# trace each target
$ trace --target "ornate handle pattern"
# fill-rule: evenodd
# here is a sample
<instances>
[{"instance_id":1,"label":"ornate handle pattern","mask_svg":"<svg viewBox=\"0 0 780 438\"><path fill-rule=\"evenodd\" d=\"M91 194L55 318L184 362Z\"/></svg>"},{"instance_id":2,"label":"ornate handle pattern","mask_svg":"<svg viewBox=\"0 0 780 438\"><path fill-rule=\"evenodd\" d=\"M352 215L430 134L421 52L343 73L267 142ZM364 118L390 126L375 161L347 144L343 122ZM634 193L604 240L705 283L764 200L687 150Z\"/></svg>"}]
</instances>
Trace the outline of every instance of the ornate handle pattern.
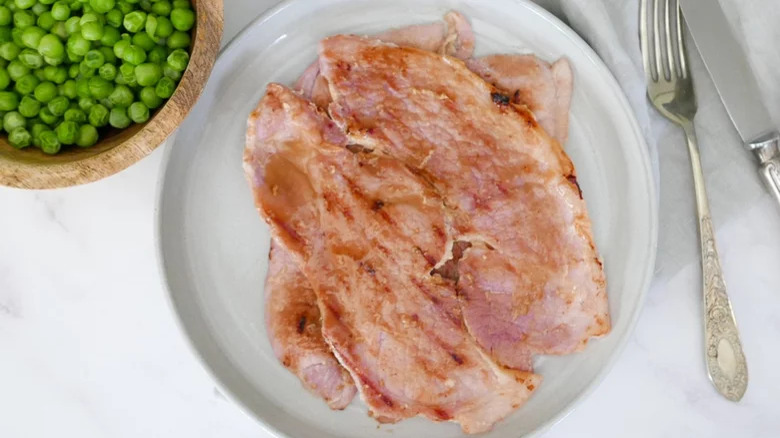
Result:
<instances>
[{"instance_id":1,"label":"ornate handle pattern","mask_svg":"<svg viewBox=\"0 0 780 438\"><path fill-rule=\"evenodd\" d=\"M707 215L701 218L700 228L702 249L703 287L704 299L705 321L706 362L709 376L716 389L728 399L734 401L739 401L746 391L748 379L747 366L729 299L727 295L714 238L711 218Z\"/></svg>"},{"instance_id":2,"label":"ornate handle pattern","mask_svg":"<svg viewBox=\"0 0 780 438\"><path fill-rule=\"evenodd\" d=\"M729 298L728 298L716 247L702 167L693 122L682 123L686 135L692 166L700 232L703 284L705 348L705 359L709 377L717 390L729 400L739 401L746 391L748 379L746 360L743 352Z\"/></svg>"}]
</instances>

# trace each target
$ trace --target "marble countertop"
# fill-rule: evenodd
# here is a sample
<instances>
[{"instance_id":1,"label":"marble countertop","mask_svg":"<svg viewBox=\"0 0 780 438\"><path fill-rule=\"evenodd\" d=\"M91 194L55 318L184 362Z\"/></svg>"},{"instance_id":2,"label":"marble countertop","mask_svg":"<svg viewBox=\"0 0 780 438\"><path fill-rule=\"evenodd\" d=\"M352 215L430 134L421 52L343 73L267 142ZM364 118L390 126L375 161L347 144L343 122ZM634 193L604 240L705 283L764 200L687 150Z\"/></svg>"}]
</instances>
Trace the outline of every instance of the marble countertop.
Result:
<instances>
[{"instance_id":1,"label":"marble countertop","mask_svg":"<svg viewBox=\"0 0 780 438\"><path fill-rule=\"evenodd\" d=\"M259 425L224 397L188 347L169 310L155 260L153 225L156 186L163 149L159 149L130 169L94 184L60 190L35 192L0 188L0 321L0 437L258 437L267 437ZM702 354L700 273L696 263L683 268L668 278L656 278L631 341L607 378L579 407L544 436L549 438L602 437L777 437L780 433L780 380L777 371L780 361L780 289L780 212L766 195L756 204L717 228L721 257L749 363L750 385L744 399L737 405L718 396L706 378ZM273 1L226 0L226 40ZM696 235L690 235L690 245L696 246Z\"/></svg>"}]
</instances>

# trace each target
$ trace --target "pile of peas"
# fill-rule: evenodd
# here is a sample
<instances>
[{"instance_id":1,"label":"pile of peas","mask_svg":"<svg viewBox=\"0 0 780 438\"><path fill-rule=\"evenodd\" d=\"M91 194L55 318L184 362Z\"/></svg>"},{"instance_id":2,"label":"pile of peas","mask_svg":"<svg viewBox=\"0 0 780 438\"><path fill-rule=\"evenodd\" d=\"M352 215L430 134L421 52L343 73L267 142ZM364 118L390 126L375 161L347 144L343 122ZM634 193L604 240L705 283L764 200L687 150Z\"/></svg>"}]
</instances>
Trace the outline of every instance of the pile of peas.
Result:
<instances>
[{"instance_id":1,"label":"pile of peas","mask_svg":"<svg viewBox=\"0 0 780 438\"><path fill-rule=\"evenodd\" d=\"M101 128L123 129L134 123L144 123L150 118L150 111L161 106L173 93L189 61L190 32L195 22L195 15L189 0L0 0L0 126L8 135L8 142L17 149L35 145L48 154L57 154L63 145L91 146L97 143Z\"/></svg>"}]
</instances>

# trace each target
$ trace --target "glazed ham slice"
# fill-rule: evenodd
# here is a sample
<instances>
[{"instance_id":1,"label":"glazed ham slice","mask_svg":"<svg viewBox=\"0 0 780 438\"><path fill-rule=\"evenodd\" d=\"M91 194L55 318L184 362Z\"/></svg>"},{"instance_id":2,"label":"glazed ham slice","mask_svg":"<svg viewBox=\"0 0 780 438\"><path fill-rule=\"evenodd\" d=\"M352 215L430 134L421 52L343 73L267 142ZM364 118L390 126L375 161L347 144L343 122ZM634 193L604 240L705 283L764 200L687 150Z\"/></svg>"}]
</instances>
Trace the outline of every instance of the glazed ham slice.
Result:
<instances>
[{"instance_id":1,"label":"glazed ham slice","mask_svg":"<svg viewBox=\"0 0 780 438\"><path fill-rule=\"evenodd\" d=\"M511 98L512 103L526 105L533 113L541 127L552 137L564 145L568 136L568 123L573 84L571 68L567 60L562 58L550 64L532 55L506 55L502 54L467 60L467 66L485 80L508 94Z\"/></svg>"},{"instance_id":2,"label":"glazed ham slice","mask_svg":"<svg viewBox=\"0 0 780 438\"><path fill-rule=\"evenodd\" d=\"M477 341L501 364L523 370L530 370L532 353L561 354L580 350L591 336L605 335L610 328L604 274L593 242L590 223L572 165L559 143L545 133L527 107L514 105L511 98L490 85L456 59L409 47L398 47L356 36L336 36L325 39L320 45L320 66L334 100L329 107L332 117L349 135L351 140L399 159L431 180L453 213L454 239L473 243L458 262L458 285L464 320Z\"/></svg>"},{"instance_id":3,"label":"glazed ham slice","mask_svg":"<svg viewBox=\"0 0 780 438\"><path fill-rule=\"evenodd\" d=\"M474 34L468 21L463 15L456 11L451 11L444 16L444 21L426 24L414 25L387 31L371 37L385 42L403 46L413 47L433 52L446 54L463 59L471 57L474 47ZM314 61L304 72L293 87L321 108L326 108L331 100L327 82L320 73L318 60Z\"/></svg>"},{"instance_id":4,"label":"glazed ham slice","mask_svg":"<svg viewBox=\"0 0 780 438\"><path fill-rule=\"evenodd\" d=\"M345 135L313 105L284 87L272 84L249 120L244 165L259 211L271 227L275 239L289 250L312 285L321 312L323 336L353 378L372 415L386 423L417 415L458 422L468 434L489 430L494 423L525 402L540 380L538 375L504 369L487 358L464 327L453 283L429 273L444 255L449 241L447 211L431 186L400 161L383 155L349 151Z\"/></svg>"},{"instance_id":5,"label":"glazed ham slice","mask_svg":"<svg viewBox=\"0 0 780 438\"><path fill-rule=\"evenodd\" d=\"M332 409L344 409L352 400L357 390L350 375L336 360L322 335L321 319L319 309L316 305L316 297L309 282L298 268L290 253L280 245L272 242L269 258L269 269L265 283L266 303L266 324L273 349L280 362L298 377L308 389L325 400Z\"/></svg>"}]
</instances>

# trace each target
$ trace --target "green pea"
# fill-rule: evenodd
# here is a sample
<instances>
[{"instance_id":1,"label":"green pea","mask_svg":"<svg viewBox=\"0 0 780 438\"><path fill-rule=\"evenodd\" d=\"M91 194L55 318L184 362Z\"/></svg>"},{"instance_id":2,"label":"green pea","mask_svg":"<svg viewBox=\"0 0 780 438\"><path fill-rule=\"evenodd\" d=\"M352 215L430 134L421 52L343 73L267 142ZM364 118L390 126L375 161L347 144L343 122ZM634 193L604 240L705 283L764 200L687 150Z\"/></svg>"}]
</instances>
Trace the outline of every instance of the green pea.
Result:
<instances>
[{"instance_id":1,"label":"green pea","mask_svg":"<svg viewBox=\"0 0 780 438\"><path fill-rule=\"evenodd\" d=\"M159 65L152 63L145 63L137 66L135 69L135 75L137 84L143 87L155 85L162 77L162 70Z\"/></svg>"},{"instance_id":2,"label":"green pea","mask_svg":"<svg viewBox=\"0 0 780 438\"><path fill-rule=\"evenodd\" d=\"M63 40L67 39L69 36L65 24L65 22L61 21L57 21L54 25L50 31L50 33L58 37Z\"/></svg>"},{"instance_id":3,"label":"green pea","mask_svg":"<svg viewBox=\"0 0 780 438\"><path fill-rule=\"evenodd\" d=\"M168 47L172 49L183 48L188 48L191 42L191 38L189 34L181 31L175 31L168 37L167 42Z\"/></svg>"},{"instance_id":4,"label":"green pea","mask_svg":"<svg viewBox=\"0 0 780 438\"><path fill-rule=\"evenodd\" d=\"M135 8L130 2L121 0L117 3L117 7L123 14L127 14L133 11Z\"/></svg>"},{"instance_id":5,"label":"green pea","mask_svg":"<svg viewBox=\"0 0 780 438\"><path fill-rule=\"evenodd\" d=\"M36 18L34 14L24 10L14 12L13 17L13 24L15 28L23 29L27 27L33 26L35 24Z\"/></svg>"},{"instance_id":6,"label":"green pea","mask_svg":"<svg viewBox=\"0 0 780 438\"><path fill-rule=\"evenodd\" d=\"M37 49L41 40L47 33L42 29L36 26L31 26L24 29L21 35L22 43L23 41L24 46L34 49Z\"/></svg>"},{"instance_id":7,"label":"green pea","mask_svg":"<svg viewBox=\"0 0 780 438\"><path fill-rule=\"evenodd\" d=\"M163 66L163 74L164 76L169 78L176 82L180 80L182 76L182 72L178 71L174 69L166 62Z\"/></svg>"},{"instance_id":8,"label":"green pea","mask_svg":"<svg viewBox=\"0 0 780 438\"><path fill-rule=\"evenodd\" d=\"M130 32L137 32L144 28L147 16L145 12L136 10L129 13L124 16L123 23L123 27Z\"/></svg>"},{"instance_id":9,"label":"green pea","mask_svg":"<svg viewBox=\"0 0 780 438\"><path fill-rule=\"evenodd\" d=\"M42 68L38 68L38 69L31 70L31 73L40 81L46 81L45 76Z\"/></svg>"},{"instance_id":10,"label":"green pea","mask_svg":"<svg viewBox=\"0 0 780 438\"><path fill-rule=\"evenodd\" d=\"M145 26L145 30L147 35L152 38L156 41L157 39L157 17L152 14L148 14Z\"/></svg>"},{"instance_id":11,"label":"green pea","mask_svg":"<svg viewBox=\"0 0 780 438\"><path fill-rule=\"evenodd\" d=\"M62 21L66 20L70 17L71 13L71 8L69 7L67 2L63 1L56 1L52 6L51 12L54 19L58 21Z\"/></svg>"},{"instance_id":12,"label":"green pea","mask_svg":"<svg viewBox=\"0 0 780 438\"><path fill-rule=\"evenodd\" d=\"M44 72L45 80L50 81L56 84L62 84L67 80L68 76L68 71L64 67L50 66L52 65L44 67Z\"/></svg>"},{"instance_id":13,"label":"green pea","mask_svg":"<svg viewBox=\"0 0 780 438\"><path fill-rule=\"evenodd\" d=\"M141 89L139 93L139 97L140 101L144 103L148 108L152 109L156 109L161 105L163 101L156 93L154 87L149 86Z\"/></svg>"},{"instance_id":14,"label":"green pea","mask_svg":"<svg viewBox=\"0 0 780 438\"><path fill-rule=\"evenodd\" d=\"M31 144L32 139L30 134L24 127L20 127L13 130L9 133L8 140L11 145L16 148L19 149L27 147Z\"/></svg>"},{"instance_id":15,"label":"green pea","mask_svg":"<svg viewBox=\"0 0 780 438\"><path fill-rule=\"evenodd\" d=\"M0 47L0 57L8 61L12 61L18 56L21 51L21 49L18 45L13 42L4 42Z\"/></svg>"},{"instance_id":16,"label":"green pea","mask_svg":"<svg viewBox=\"0 0 780 438\"><path fill-rule=\"evenodd\" d=\"M90 49L91 43L86 39L85 39L81 33L77 33L79 34L74 34L69 37L66 44L68 51L78 56L84 56Z\"/></svg>"},{"instance_id":17,"label":"green pea","mask_svg":"<svg viewBox=\"0 0 780 438\"><path fill-rule=\"evenodd\" d=\"M88 118L88 122L93 126L97 127L101 127L106 126L109 122L109 111L104 105L100 104L95 104L89 109Z\"/></svg>"},{"instance_id":18,"label":"green pea","mask_svg":"<svg viewBox=\"0 0 780 438\"><path fill-rule=\"evenodd\" d=\"M108 97L109 102L114 106L119 107L126 107L130 105L133 101L134 97L133 93L129 87L125 85L117 85Z\"/></svg>"},{"instance_id":19,"label":"green pea","mask_svg":"<svg viewBox=\"0 0 780 438\"><path fill-rule=\"evenodd\" d=\"M121 38L119 30L113 27L105 27L103 36L100 40L101 45L111 47L115 45Z\"/></svg>"},{"instance_id":20,"label":"green pea","mask_svg":"<svg viewBox=\"0 0 780 438\"><path fill-rule=\"evenodd\" d=\"M0 69L0 90L4 90L7 89L10 84L11 80L10 76L7 71L6 69Z\"/></svg>"},{"instance_id":21,"label":"green pea","mask_svg":"<svg viewBox=\"0 0 780 438\"><path fill-rule=\"evenodd\" d=\"M194 25L195 19L195 15L193 11L189 9L182 9L176 8L171 11L170 15L170 19L174 27L175 28L180 31L189 31Z\"/></svg>"},{"instance_id":22,"label":"green pea","mask_svg":"<svg viewBox=\"0 0 780 438\"><path fill-rule=\"evenodd\" d=\"M56 21L52 16L51 12L47 11L39 15L36 22L37 26L43 29L48 31L48 30L52 29Z\"/></svg>"},{"instance_id":23,"label":"green pea","mask_svg":"<svg viewBox=\"0 0 780 438\"><path fill-rule=\"evenodd\" d=\"M152 5L150 0L140 0L139 3L140 8L147 12L151 11L151 9Z\"/></svg>"},{"instance_id":24,"label":"green pea","mask_svg":"<svg viewBox=\"0 0 780 438\"><path fill-rule=\"evenodd\" d=\"M102 52L98 50L93 49L88 52L85 56L83 62L89 67L93 69L101 67L105 62L105 58Z\"/></svg>"},{"instance_id":25,"label":"green pea","mask_svg":"<svg viewBox=\"0 0 780 438\"><path fill-rule=\"evenodd\" d=\"M162 16L156 17L155 35L154 36L162 38L166 38L172 35L174 31L173 25L167 17Z\"/></svg>"},{"instance_id":26,"label":"green pea","mask_svg":"<svg viewBox=\"0 0 780 438\"><path fill-rule=\"evenodd\" d=\"M26 126L26 119L19 112L15 111L8 111L3 117L3 126L6 131L10 133L13 129Z\"/></svg>"},{"instance_id":27,"label":"green pea","mask_svg":"<svg viewBox=\"0 0 780 438\"><path fill-rule=\"evenodd\" d=\"M117 58L122 59L126 50L130 47L131 43L131 41L122 39L122 40L118 41L113 47L114 54L115 54ZM0 55L1 57L1 52Z\"/></svg>"},{"instance_id":28,"label":"green pea","mask_svg":"<svg viewBox=\"0 0 780 438\"><path fill-rule=\"evenodd\" d=\"M172 4L174 9L191 9L191 4L189 0L173 0Z\"/></svg>"},{"instance_id":29,"label":"green pea","mask_svg":"<svg viewBox=\"0 0 780 438\"><path fill-rule=\"evenodd\" d=\"M144 103L140 102L134 102L127 108L127 115L133 122L138 123L142 123L146 122L149 118L150 114L149 109Z\"/></svg>"},{"instance_id":30,"label":"green pea","mask_svg":"<svg viewBox=\"0 0 780 438\"><path fill-rule=\"evenodd\" d=\"M91 97L89 86L89 78L83 77L79 77L76 81L76 87L77 93L76 93L78 97Z\"/></svg>"},{"instance_id":31,"label":"green pea","mask_svg":"<svg viewBox=\"0 0 780 438\"><path fill-rule=\"evenodd\" d=\"M45 5L41 3L36 2L31 9L33 13L37 16L39 16L45 12L49 12L48 11L49 8Z\"/></svg>"},{"instance_id":32,"label":"green pea","mask_svg":"<svg viewBox=\"0 0 780 438\"><path fill-rule=\"evenodd\" d=\"M47 125L43 123L40 118L34 118L28 120L27 127L31 134L34 139L38 138L41 133L49 129Z\"/></svg>"},{"instance_id":33,"label":"green pea","mask_svg":"<svg viewBox=\"0 0 780 438\"><path fill-rule=\"evenodd\" d=\"M29 74L29 68L25 66L18 60L15 60L10 62L7 68L10 78L14 81L18 81L22 77Z\"/></svg>"},{"instance_id":34,"label":"green pea","mask_svg":"<svg viewBox=\"0 0 780 438\"><path fill-rule=\"evenodd\" d=\"M112 127L120 129L126 128L132 123L131 119L127 116L125 108L121 107L115 107L110 110L109 123Z\"/></svg>"},{"instance_id":35,"label":"green pea","mask_svg":"<svg viewBox=\"0 0 780 438\"><path fill-rule=\"evenodd\" d=\"M85 14L86 13L91 11L89 11L89 6L84 4L85 3L80 0L71 0L70 7L71 11L76 11L83 10Z\"/></svg>"},{"instance_id":36,"label":"green pea","mask_svg":"<svg viewBox=\"0 0 780 438\"><path fill-rule=\"evenodd\" d=\"M86 61L82 61L79 65L79 77L82 78L90 78L96 75L96 69L94 68L89 67L85 62Z\"/></svg>"},{"instance_id":37,"label":"green pea","mask_svg":"<svg viewBox=\"0 0 780 438\"><path fill-rule=\"evenodd\" d=\"M156 47L156 43L148 34L143 32L140 32L133 35L132 40L132 44L141 47L143 50L148 51Z\"/></svg>"},{"instance_id":38,"label":"green pea","mask_svg":"<svg viewBox=\"0 0 780 438\"><path fill-rule=\"evenodd\" d=\"M37 0L14 0L14 3L17 8L22 9L28 9L34 6L35 5Z\"/></svg>"},{"instance_id":39,"label":"green pea","mask_svg":"<svg viewBox=\"0 0 780 438\"><path fill-rule=\"evenodd\" d=\"M68 50L66 50L66 55L67 59L69 62L77 64L83 60L83 55L77 55Z\"/></svg>"},{"instance_id":40,"label":"green pea","mask_svg":"<svg viewBox=\"0 0 780 438\"><path fill-rule=\"evenodd\" d=\"M68 77L72 79L73 79L77 78L80 73L80 71L79 64L73 64L68 67Z\"/></svg>"},{"instance_id":41,"label":"green pea","mask_svg":"<svg viewBox=\"0 0 780 438\"><path fill-rule=\"evenodd\" d=\"M135 78L135 66L131 64L123 64L119 66L119 73L122 77L122 79L126 85L134 85L138 84Z\"/></svg>"},{"instance_id":42,"label":"green pea","mask_svg":"<svg viewBox=\"0 0 780 438\"><path fill-rule=\"evenodd\" d=\"M118 28L122 26L124 15L121 10L117 9L113 9L107 13L105 17L106 19L106 23L110 26L114 28Z\"/></svg>"},{"instance_id":43,"label":"green pea","mask_svg":"<svg viewBox=\"0 0 780 438\"><path fill-rule=\"evenodd\" d=\"M34 89L41 81L33 74L28 74L23 76L16 81L15 88L16 91L23 95L33 93Z\"/></svg>"},{"instance_id":44,"label":"green pea","mask_svg":"<svg viewBox=\"0 0 780 438\"><path fill-rule=\"evenodd\" d=\"M12 21L12 14L9 8L5 6L0 6L0 26L8 26Z\"/></svg>"},{"instance_id":45,"label":"green pea","mask_svg":"<svg viewBox=\"0 0 780 438\"><path fill-rule=\"evenodd\" d=\"M11 30L11 41L20 47L24 46L24 45L21 39L21 35L24 29L23 28L13 27Z\"/></svg>"},{"instance_id":46,"label":"green pea","mask_svg":"<svg viewBox=\"0 0 780 438\"><path fill-rule=\"evenodd\" d=\"M40 54L46 57L54 59L64 59L65 55L65 48L60 40L56 35L49 34L42 37L37 48Z\"/></svg>"},{"instance_id":47,"label":"green pea","mask_svg":"<svg viewBox=\"0 0 780 438\"><path fill-rule=\"evenodd\" d=\"M156 94L162 99L166 99L171 97L176 87L175 82L171 79L167 77L162 77L157 83L155 90Z\"/></svg>"},{"instance_id":48,"label":"green pea","mask_svg":"<svg viewBox=\"0 0 780 438\"><path fill-rule=\"evenodd\" d=\"M46 81L42 82L35 87L34 91L34 95L36 100L43 103L47 103L53 99L58 96L57 86L52 82Z\"/></svg>"},{"instance_id":49,"label":"green pea","mask_svg":"<svg viewBox=\"0 0 780 438\"><path fill-rule=\"evenodd\" d=\"M66 145L70 145L75 143L78 133L78 127L77 123L70 121L63 121L56 127L55 131L58 139L62 144Z\"/></svg>"},{"instance_id":50,"label":"green pea","mask_svg":"<svg viewBox=\"0 0 780 438\"><path fill-rule=\"evenodd\" d=\"M96 128L92 125L84 124L79 127L79 131L76 140L76 144L81 147L88 147L93 145L97 143L98 139L98 133Z\"/></svg>"},{"instance_id":51,"label":"green pea","mask_svg":"<svg viewBox=\"0 0 780 438\"><path fill-rule=\"evenodd\" d=\"M147 61L150 62L159 64L165 62L168 54L166 48L158 45L148 52Z\"/></svg>"},{"instance_id":52,"label":"green pea","mask_svg":"<svg viewBox=\"0 0 780 438\"><path fill-rule=\"evenodd\" d=\"M65 96L58 96L49 101L47 105L48 110L50 111L52 115L58 117L62 116L69 107L69 99Z\"/></svg>"},{"instance_id":53,"label":"green pea","mask_svg":"<svg viewBox=\"0 0 780 438\"><path fill-rule=\"evenodd\" d=\"M108 81L113 81L117 75L117 71L116 67L112 64L103 64L98 70L98 75L102 78Z\"/></svg>"},{"instance_id":54,"label":"green pea","mask_svg":"<svg viewBox=\"0 0 780 438\"><path fill-rule=\"evenodd\" d=\"M12 91L0 91L0 111L11 111L17 109L19 102L19 98L18 94Z\"/></svg>"},{"instance_id":55,"label":"green pea","mask_svg":"<svg viewBox=\"0 0 780 438\"><path fill-rule=\"evenodd\" d=\"M100 22L95 21L89 22L82 25L81 33L84 38L90 41L100 41L104 35L104 26Z\"/></svg>"},{"instance_id":56,"label":"green pea","mask_svg":"<svg viewBox=\"0 0 780 438\"><path fill-rule=\"evenodd\" d=\"M86 122L87 118L86 113L82 109L78 108L70 108L64 113L63 117L65 121L70 121L78 123L82 123Z\"/></svg>"},{"instance_id":57,"label":"green pea","mask_svg":"<svg viewBox=\"0 0 780 438\"><path fill-rule=\"evenodd\" d=\"M151 11L158 15L166 16L170 14L172 10L172 6L170 2L166 0L161 0L152 4Z\"/></svg>"},{"instance_id":58,"label":"green pea","mask_svg":"<svg viewBox=\"0 0 780 438\"><path fill-rule=\"evenodd\" d=\"M91 98L81 97L78 101L78 107L82 110L86 112L88 112L90 108L96 104L98 100Z\"/></svg>"},{"instance_id":59,"label":"green pea","mask_svg":"<svg viewBox=\"0 0 780 438\"><path fill-rule=\"evenodd\" d=\"M167 60L167 64L172 68L177 71L184 71L186 68L189 61L189 54L185 50L181 49L175 49L168 55Z\"/></svg>"},{"instance_id":60,"label":"green pea","mask_svg":"<svg viewBox=\"0 0 780 438\"><path fill-rule=\"evenodd\" d=\"M65 23L65 29L69 36L73 34L79 33L81 32L80 17L74 16L67 19Z\"/></svg>"},{"instance_id":61,"label":"green pea","mask_svg":"<svg viewBox=\"0 0 780 438\"><path fill-rule=\"evenodd\" d=\"M115 0L89 0L89 4L94 11L99 13L104 14L108 12L114 8L115 4Z\"/></svg>"},{"instance_id":62,"label":"green pea","mask_svg":"<svg viewBox=\"0 0 780 438\"><path fill-rule=\"evenodd\" d=\"M114 88L111 83L111 82L99 76L95 76L90 78L88 84L90 96L96 99L101 99L106 98L110 96L114 90Z\"/></svg>"},{"instance_id":63,"label":"green pea","mask_svg":"<svg viewBox=\"0 0 780 438\"><path fill-rule=\"evenodd\" d=\"M56 125L59 121L59 117L54 115L46 105L40 109L39 116L44 123L49 126Z\"/></svg>"},{"instance_id":64,"label":"green pea","mask_svg":"<svg viewBox=\"0 0 780 438\"><path fill-rule=\"evenodd\" d=\"M46 130L39 135L39 139L41 144L41 148L44 153L51 154L55 154L61 150L61 144L55 132L51 130Z\"/></svg>"},{"instance_id":65,"label":"green pea","mask_svg":"<svg viewBox=\"0 0 780 438\"><path fill-rule=\"evenodd\" d=\"M122 58L126 62L130 64L137 65L142 64L146 59L146 53L141 47L131 44L124 52Z\"/></svg>"},{"instance_id":66,"label":"green pea","mask_svg":"<svg viewBox=\"0 0 780 438\"><path fill-rule=\"evenodd\" d=\"M22 98L18 108L19 113L23 116L29 118L37 116L41 108L41 103L31 96L26 95L22 97Z\"/></svg>"},{"instance_id":67,"label":"green pea","mask_svg":"<svg viewBox=\"0 0 780 438\"><path fill-rule=\"evenodd\" d=\"M31 69L37 69L43 66L44 62L43 57L36 51L32 49L25 49L18 55L18 60L25 66Z\"/></svg>"}]
</instances>

